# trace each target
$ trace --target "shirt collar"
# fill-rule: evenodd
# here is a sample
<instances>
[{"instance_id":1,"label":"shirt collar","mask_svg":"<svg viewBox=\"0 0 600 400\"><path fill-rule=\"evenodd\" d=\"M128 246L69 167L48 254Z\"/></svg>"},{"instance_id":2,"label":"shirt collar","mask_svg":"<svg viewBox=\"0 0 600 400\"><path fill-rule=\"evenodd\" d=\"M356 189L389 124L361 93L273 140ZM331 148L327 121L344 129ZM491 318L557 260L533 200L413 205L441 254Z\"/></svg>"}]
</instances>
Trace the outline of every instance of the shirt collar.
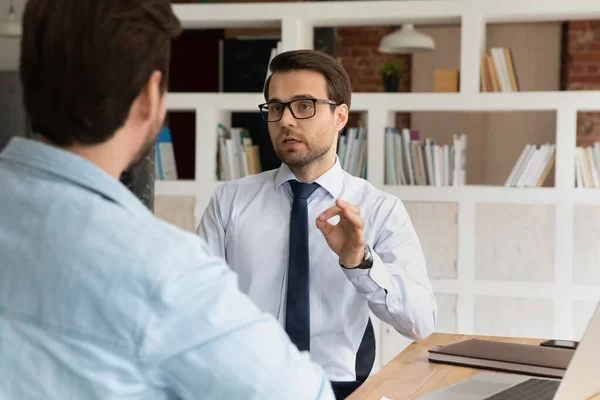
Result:
<instances>
[{"instance_id":1,"label":"shirt collar","mask_svg":"<svg viewBox=\"0 0 600 400\"><path fill-rule=\"evenodd\" d=\"M0 154L0 159L19 164L50 174L96 193L117 203L135 214L151 214L150 210L122 183L92 163L80 156L68 151L49 145L37 140L18 137L13 137Z\"/></svg>"},{"instance_id":2,"label":"shirt collar","mask_svg":"<svg viewBox=\"0 0 600 400\"><path fill-rule=\"evenodd\" d=\"M333 166L314 181L326 190L334 198L338 198L342 192L344 184L344 172L342 168L338 157L336 155L336 160ZM275 176L275 190L278 190L281 185L289 180L298 180L287 164L282 163Z\"/></svg>"}]
</instances>

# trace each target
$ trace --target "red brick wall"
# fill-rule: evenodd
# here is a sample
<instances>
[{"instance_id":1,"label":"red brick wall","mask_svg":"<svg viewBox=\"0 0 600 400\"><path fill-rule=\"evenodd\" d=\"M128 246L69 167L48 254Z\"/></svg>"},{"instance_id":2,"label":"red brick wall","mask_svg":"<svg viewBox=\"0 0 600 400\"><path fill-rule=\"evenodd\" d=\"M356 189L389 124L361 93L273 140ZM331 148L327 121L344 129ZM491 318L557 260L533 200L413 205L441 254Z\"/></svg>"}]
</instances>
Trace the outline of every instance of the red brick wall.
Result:
<instances>
[{"instance_id":1,"label":"red brick wall","mask_svg":"<svg viewBox=\"0 0 600 400\"><path fill-rule=\"evenodd\" d=\"M600 21L570 21L568 25L566 86L566 90L600 90ZM585 146L590 145L595 141L600 140L600 112L580 112L578 116L577 137L577 144Z\"/></svg>"},{"instance_id":2,"label":"red brick wall","mask_svg":"<svg viewBox=\"0 0 600 400\"><path fill-rule=\"evenodd\" d=\"M337 55L349 75L354 92L383 92L383 83L378 71L380 63L392 59L402 60L406 62L408 69L400 81L399 91L409 92L411 79L410 75L411 57L406 55L391 55L379 53L378 48L381 38L395 30L392 26L371 26L369 27L341 27L337 29ZM396 117L396 128L409 127L410 119L410 114L398 113ZM350 127L356 125L356 115L353 115L349 123Z\"/></svg>"}]
</instances>

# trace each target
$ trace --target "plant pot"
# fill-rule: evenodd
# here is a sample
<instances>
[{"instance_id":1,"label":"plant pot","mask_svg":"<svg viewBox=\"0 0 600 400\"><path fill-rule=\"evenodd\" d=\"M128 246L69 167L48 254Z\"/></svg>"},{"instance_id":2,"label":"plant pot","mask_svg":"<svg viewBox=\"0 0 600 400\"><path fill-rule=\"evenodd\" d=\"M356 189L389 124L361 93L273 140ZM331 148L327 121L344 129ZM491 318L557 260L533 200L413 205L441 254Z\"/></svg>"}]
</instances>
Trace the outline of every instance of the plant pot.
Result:
<instances>
[{"instance_id":1,"label":"plant pot","mask_svg":"<svg viewBox=\"0 0 600 400\"><path fill-rule=\"evenodd\" d=\"M385 93L386 92L398 92L399 86L399 77L395 75L383 75L382 78Z\"/></svg>"}]
</instances>

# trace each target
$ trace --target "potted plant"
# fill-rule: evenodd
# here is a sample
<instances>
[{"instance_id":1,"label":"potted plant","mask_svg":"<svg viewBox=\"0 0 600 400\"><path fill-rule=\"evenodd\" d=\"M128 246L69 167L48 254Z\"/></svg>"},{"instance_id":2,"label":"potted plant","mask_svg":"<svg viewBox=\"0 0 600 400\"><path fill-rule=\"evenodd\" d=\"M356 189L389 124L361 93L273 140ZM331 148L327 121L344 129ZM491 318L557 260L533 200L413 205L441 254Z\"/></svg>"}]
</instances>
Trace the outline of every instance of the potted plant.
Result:
<instances>
[{"instance_id":1,"label":"potted plant","mask_svg":"<svg viewBox=\"0 0 600 400\"><path fill-rule=\"evenodd\" d=\"M381 75L385 93L386 92L398 92L400 80L405 71L406 67L405 63L398 60L389 60L381 63L379 70Z\"/></svg>"}]
</instances>

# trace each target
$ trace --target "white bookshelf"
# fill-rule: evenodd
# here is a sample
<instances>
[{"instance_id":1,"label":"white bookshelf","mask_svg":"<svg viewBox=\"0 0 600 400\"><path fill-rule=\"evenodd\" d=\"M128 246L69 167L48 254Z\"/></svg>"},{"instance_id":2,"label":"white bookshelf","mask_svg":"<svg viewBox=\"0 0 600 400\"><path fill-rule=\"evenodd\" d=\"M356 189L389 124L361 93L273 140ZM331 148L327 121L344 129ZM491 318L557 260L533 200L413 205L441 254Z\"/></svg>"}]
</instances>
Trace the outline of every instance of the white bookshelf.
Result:
<instances>
[{"instance_id":1,"label":"white bookshelf","mask_svg":"<svg viewBox=\"0 0 600 400\"><path fill-rule=\"evenodd\" d=\"M368 150L368 178L374 185L395 195L405 202L456 204L457 254L455 279L432 279L436 294L453 297L455 315L442 317L453 323L440 327L440 331L456 331L464 333L506 334L491 322L482 328L478 313L493 313L494 298L506 298L506 313L514 312L514 320L506 319L515 326L507 333L540 335L535 326L528 326L527 309L534 315L549 315L551 330L540 332L543 337L577 338L575 305L579 301L591 304L600 298L600 283L581 284L574 281L574 255L573 236L576 228L574 207L600 205L600 190L576 189L574 183L574 156L577 112L600 110L600 91L555 92L480 93L480 55L484 51L486 26L492 23L555 21L600 18L600 4L592 0L433 0L429 1L379 1L212 4L175 4L174 9L185 28L212 28L270 26L281 26L283 50L312 47L313 27L323 26L400 25L403 21L419 25L452 23L461 25L460 67L461 76L459 93L354 93L351 110L367 112ZM525 188L485 186L446 187L392 186L384 185L384 128L393 124L395 113L415 111L556 111L555 187ZM525 217L530 210L552 218L553 266L547 270L551 281L477 279L476 255L479 233L476 217L480 204L496 204L519 207ZM192 196L196 198L196 224L218 183L214 179L217 122L228 123L232 111L258 111L257 105L264 101L261 93L242 94L228 93L169 93L167 97L168 109L194 111L196 115L196 177L194 181L156 182L155 196ZM405 341L386 327L377 323L379 348L377 363L388 361ZM514 232L534 239L546 229L532 224L533 231L540 227L539 233ZM588 262L597 261L600 269L600 255ZM530 207L542 206L541 211Z\"/></svg>"}]
</instances>

